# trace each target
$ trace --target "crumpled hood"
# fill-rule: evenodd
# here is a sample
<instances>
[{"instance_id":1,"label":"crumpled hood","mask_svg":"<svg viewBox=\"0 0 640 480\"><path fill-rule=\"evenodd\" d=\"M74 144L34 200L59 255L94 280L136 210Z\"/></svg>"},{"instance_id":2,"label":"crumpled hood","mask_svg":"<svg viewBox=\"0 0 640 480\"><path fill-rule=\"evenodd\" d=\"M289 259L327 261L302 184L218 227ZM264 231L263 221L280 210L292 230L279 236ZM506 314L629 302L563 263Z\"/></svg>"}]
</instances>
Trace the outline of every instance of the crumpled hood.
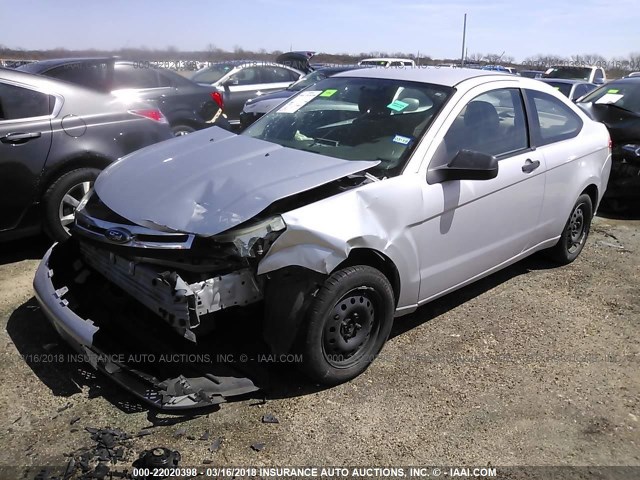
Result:
<instances>
[{"instance_id":1,"label":"crumpled hood","mask_svg":"<svg viewBox=\"0 0 640 480\"><path fill-rule=\"evenodd\" d=\"M279 145L242 135L236 135L217 127L213 127L151 146L123 158L106 169L98 178L94 189L104 204L121 216L140 225L210 236L220 233L251 219L277 200L308 190L377 165L379 161L349 161L283 147Z\"/></svg>"}]
</instances>

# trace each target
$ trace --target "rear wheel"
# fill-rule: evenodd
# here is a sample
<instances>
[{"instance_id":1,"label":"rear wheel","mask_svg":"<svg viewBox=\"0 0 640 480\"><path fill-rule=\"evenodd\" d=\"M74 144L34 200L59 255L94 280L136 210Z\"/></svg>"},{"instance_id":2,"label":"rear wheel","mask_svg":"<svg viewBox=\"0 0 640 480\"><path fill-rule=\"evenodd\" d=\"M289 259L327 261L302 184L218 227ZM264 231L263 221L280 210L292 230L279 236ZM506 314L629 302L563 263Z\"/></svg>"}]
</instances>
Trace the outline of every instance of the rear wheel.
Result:
<instances>
[{"instance_id":1,"label":"rear wheel","mask_svg":"<svg viewBox=\"0 0 640 480\"><path fill-rule=\"evenodd\" d=\"M89 192L101 170L90 168L80 168L69 172L63 175L50 185L43 197L43 224L45 231L53 240L60 241L66 240L69 236L69 229L75 219L75 212L76 208L85 194Z\"/></svg>"},{"instance_id":2,"label":"rear wheel","mask_svg":"<svg viewBox=\"0 0 640 480\"><path fill-rule=\"evenodd\" d=\"M175 125L171 127L173 132L174 136L182 136L187 135L196 131L196 129L188 125Z\"/></svg>"},{"instance_id":3,"label":"rear wheel","mask_svg":"<svg viewBox=\"0 0 640 480\"><path fill-rule=\"evenodd\" d=\"M363 372L379 353L387 339L393 323L394 297L390 283L382 273L371 267L362 265L347 268L337 271L328 278L318 292L309 309L302 333L302 369L313 380L320 383L332 385L348 381Z\"/></svg>"},{"instance_id":4,"label":"rear wheel","mask_svg":"<svg viewBox=\"0 0 640 480\"><path fill-rule=\"evenodd\" d=\"M578 257L584 246L588 237L589 232L593 215L593 207L591 199L588 194L581 194L574 207L557 244L548 251L550 257L555 261L561 264L568 264L574 261Z\"/></svg>"}]
</instances>

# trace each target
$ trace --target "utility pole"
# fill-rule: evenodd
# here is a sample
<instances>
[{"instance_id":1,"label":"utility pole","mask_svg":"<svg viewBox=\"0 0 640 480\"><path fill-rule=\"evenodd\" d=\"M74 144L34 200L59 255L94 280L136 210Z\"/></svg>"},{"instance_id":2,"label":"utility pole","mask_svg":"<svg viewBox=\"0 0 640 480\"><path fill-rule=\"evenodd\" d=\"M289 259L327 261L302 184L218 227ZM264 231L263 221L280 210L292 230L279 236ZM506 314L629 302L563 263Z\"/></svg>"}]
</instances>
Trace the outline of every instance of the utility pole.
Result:
<instances>
[{"instance_id":1,"label":"utility pole","mask_svg":"<svg viewBox=\"0 0 640 480\"><path fill-rule=\"evenodd\" d=\"M464 67L465 59L465 52L466 32L466 25L467 15L465 12L464 16L463 33L462 43L461 66Z\"/></svg>"}]
</instances>

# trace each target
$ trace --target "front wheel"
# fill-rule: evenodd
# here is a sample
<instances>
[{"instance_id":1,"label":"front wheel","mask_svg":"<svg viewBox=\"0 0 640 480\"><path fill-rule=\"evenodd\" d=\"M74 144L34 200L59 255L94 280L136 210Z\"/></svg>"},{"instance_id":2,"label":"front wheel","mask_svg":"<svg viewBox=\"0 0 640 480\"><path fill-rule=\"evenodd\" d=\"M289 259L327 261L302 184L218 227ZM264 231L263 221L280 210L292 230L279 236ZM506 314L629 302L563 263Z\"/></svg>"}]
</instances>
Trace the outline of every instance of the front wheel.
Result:
<instances>
[{"instance_id":1,"label":"front wheel","mask_svg":"<svg viewBox=\"0 0 640 480\"><path fill-rule=\"evenodd\" d=\"M584 246L588 237L589 232L593 215L593 207L591 199L588 194L581 194L574 207L557 244L548 251L550 257L559 264L565 265L571 263L578 257Z\"/></svg>"},{"instance_id":2,"label":"front wheel","mask_svg":"<svg viewBox=\"0 0 640 480\"><path fill-rule=\"evenodd\" d=\"M314 381L325 384L334 385L353 379L365 370L382 348L388 337L392 326L395 302L392 288L387 278L376 269L361 265L345 268L334 273L327 279L317 293L309 309L302 333L302 370Z\"/></svg>"}]
</instances>

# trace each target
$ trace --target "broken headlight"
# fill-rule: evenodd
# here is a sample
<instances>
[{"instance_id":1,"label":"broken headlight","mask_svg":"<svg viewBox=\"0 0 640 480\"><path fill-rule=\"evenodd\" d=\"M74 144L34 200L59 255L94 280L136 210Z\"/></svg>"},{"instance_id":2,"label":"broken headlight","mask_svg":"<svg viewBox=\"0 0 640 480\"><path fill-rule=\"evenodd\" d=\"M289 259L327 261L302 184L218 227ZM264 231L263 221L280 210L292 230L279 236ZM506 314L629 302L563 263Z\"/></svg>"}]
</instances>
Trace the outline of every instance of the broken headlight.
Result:
<instances>
[{"instance_id":1,"label":"broken headlight","mask_svg":"<svg viewBox=\"0 0 640 480\"><path fill-rule=\"evenodd\" d=\"M277 215L255 223L246 226L233 229L225 233L214 236L212 239L218 242L225 243L233 243L238 250L238 254L242 257L261 257L268 249L275 240L285 229L286 225L281 216Z\"/></svg>"}]
</instances>

